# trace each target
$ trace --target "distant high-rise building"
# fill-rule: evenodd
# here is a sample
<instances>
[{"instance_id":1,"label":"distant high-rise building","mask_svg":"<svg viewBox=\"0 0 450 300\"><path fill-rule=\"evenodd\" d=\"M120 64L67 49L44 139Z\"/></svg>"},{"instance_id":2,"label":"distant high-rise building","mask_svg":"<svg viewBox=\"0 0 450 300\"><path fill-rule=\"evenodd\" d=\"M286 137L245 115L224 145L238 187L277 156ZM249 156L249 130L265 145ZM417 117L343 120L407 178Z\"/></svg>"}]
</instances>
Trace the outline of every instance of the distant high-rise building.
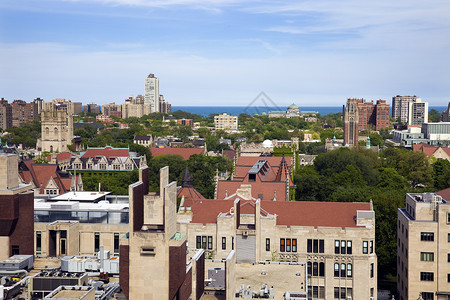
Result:
<instances>
[{"instance_id":1,"label":"distant high-rise building","mask_svg":"<svg viewBox=\"0 0 450 300\"><path fill-rule=\"evenodd\" d=\"M16 126L16 127L25 122L29 122L34 120L38 120L39 115L38 114L38 102L35 101L28 103L22 100L15 100L11 103L12 111L12 126Z\"/></svg>"},{"instance_id":2,"label":"distant high-rise building","mask_svg":"<svg viewBox=\"0 0 450 300\"><path fill-rule=\"evenodd\" d=\"M33 103L34 101L37 104L38 114L40 114L42 110L43 106L43 104L44 100L38 97L39 98L34 99Z\"/></svg>"},{"instance_id":3,"label":"distant high-rise building","mask_svg":"<svg viewBox=\"0 0 450 300\"><path fill-rule=\"evenodd\" d=\"M170 114L171 112L171 104L170 104L165 100L163 95L160 95L159 102L159 111L163 113Z\"/></svg>"},{"instance_id":4,"label":"distant high-rise building","mask_svg":"<svg viewBox=\"0 0 450 300\"><path fill-rule=\"evenodd\" d=\"M400 122L401 122L406 124L408 121L409 103L414 102L421 99L416 96L402 96L398 95L392 98L392 117L394 117L397 121L399 118Z\"/></svg>"},{"instance_id":5,"label":"distant high-rise building","mask_svg":"<svg viewBox=\"0 0 450 300\"><path fill-rule=\"evenodd\" d=\"M149 104L150 106L150 111L151 113L155 112L159 112L159 82L158 78L155 77L154 74L149 74L147 78L145 80L145 87L144 104Z\"/></svg>"},{"instance_id":6,"label":"distant high-rise building","mask_svg":"<svg viewBox=\"0 0 450 300\"><path fill-rule=\"evenodd\" d=\"M84 112L90 113L94 113L96 114L100 113L100 107L99 105L95 103L90 103L92 104L87 104L84 108Z\"/></svg>"},{"instance_id":7,"label":"distant high-rise building","mask_svg":"<svg viewBox=\"0 0 450 300\"><path fill-rule=\"evenodd\" d=\"M3 98L1 98L0 103L0 128L3 129L7 129L12 127L12 108L8 101Z\"/></svg>"},{"instance_id":8,"label":"distant high-rise building","mask_svg":"<svg viewBox=\"0 0 450 300\"><path fill-rule=\"evenodd\" d=\"M222 113L221 115L214 116L214 120L215 130L237 130L238 128L238 117L236 116L231 116L226 113Z\"/></svg>"},{"instance_id":9,"label":"distant high-rise building","mask_svg":"<svg viewBox=\"0 0 450 300\"><path fill-rule=\"evenodd\" d=\"M347 104L343 107L344 129L344 145L358 145L358 135L359 131L358 128L359 120L359 116L358 101L363 99L347 98Z\"/></svg>"},{"instance_id":10,"label":"distant high-rise building","mask_svg":"<svg viewBox=\"0 0 450 300\"><path fill-rule=\"evenodd\" d=\"M416 101L412 102L409 103L408 116L408 125L421 125L424 123L428 123L428 102L424 102L423 103L421 99L416 99Z\"/></svg>"}]
</instances>

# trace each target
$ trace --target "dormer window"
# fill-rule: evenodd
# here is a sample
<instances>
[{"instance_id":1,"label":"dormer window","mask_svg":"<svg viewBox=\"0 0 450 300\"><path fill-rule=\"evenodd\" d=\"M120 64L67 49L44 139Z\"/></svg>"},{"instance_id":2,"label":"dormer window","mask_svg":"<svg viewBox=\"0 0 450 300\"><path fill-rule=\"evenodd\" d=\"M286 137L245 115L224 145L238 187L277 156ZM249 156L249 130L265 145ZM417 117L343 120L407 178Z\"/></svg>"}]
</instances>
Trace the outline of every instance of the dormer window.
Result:
<instances>
[{"instance_id":1,"label":"dormer window","mask_svg":"<svg viewBox=\"0 0 450 300\"><path fill-rule=\"evenodd\" d=\"M106 163L100 163L99 165L99 169L104 170L106 170Z\"/></svg>"},{"instance_id":2,"label":"dormer window","mask_svg":"<svg viewBox=\"0 0 450 300\"><path fill-rule=\"evenodd\" d=\"M126 164L125 167L126 170L132 170L132 164Z\"/></svg>"}]
</instances>

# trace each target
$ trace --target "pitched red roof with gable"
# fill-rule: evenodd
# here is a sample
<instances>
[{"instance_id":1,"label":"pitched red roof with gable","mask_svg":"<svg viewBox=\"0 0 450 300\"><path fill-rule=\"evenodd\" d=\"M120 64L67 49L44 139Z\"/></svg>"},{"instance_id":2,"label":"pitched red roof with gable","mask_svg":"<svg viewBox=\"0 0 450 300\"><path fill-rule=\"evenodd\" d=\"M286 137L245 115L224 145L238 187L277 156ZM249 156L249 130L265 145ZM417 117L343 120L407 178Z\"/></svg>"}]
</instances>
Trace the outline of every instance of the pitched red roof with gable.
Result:
<instances>
[{"instance_id":1,"label":"pitched red roof with gable","mask_svg":"<svg viewBox=\"0 0 450 300\"><path fill-rule=\"evenodd\" d=\"M277 201L287 201L286 196L286 182L252 182L230 181L219 181L218 184L217 199L223 200L227 194L227 198L228 197L236 193L237 189L241 188L241 185L251 185L251 189L252 197L256 199L261 198L258 196L262 195L262 200L268 200L272 201L276 191Z\"/></svg>"},{"instance_id":2,"label":"pitched red roof with gable","mask_svg":"<svg viewBox=\"0 0 450 300\"><path fill-rule=\"evenodd\" d=\"M237 162L236 166L252 166L259 160L266 160L270 165L274 167L278 167L281 163L283 157L273 156L266 157L256 156L239 156ZM290 167L292 163L292 158L290 157L285 157L286 164Z\"/></svg>"},{"instance_id":3,"label":"pitched red roof with gable","mask_svg":"<svg viewBox=\"0 0 450 300\"><path fill-rule=\"evenodd\" d=\"M443 198L448 201L450 201L450 187L443 190L439 191L438 191L435 193L441 196Z\"/></svg>"},{"instance_id":4,"label":"pitched red roof with gable","mask_svg":"<svg viewBox=\"0 0 450 300\"><path fill-rule=\"evenodd\" d=\"M81 156L84 158L88 158L93 157L91 158L105 156L106 158L115 157L128 157L130 156L129 151L128 149L122 148L113 148L109 146L108 146L104 148L88 148L86 152Z\"/></svg>"},{"instance_id":5,"label":"pitched red roof with gable","mask_svg":"<svg viewBox=\"0 0 450 300\"><path fill-rule=\"evenodd\" d=\"M178 155L182 156L184 160L189 160L190 156L196 154L200 154L200 155L204 153L204 148L156 148L154 147L150 149L153 157L156 157L160 155L164 155L169 154L174 155Z\"/></svg>"},{"instance_id":6,"label":"pitched red roof with gable","mask_svg":"<svg viewBox=\"0 0 450 300\"><path fill-rule=\"evenodd\" d=\"M56 155L57 161L61 161L69 159L73 156L72 153L68 152L63 152L61 153L57 153ZM51 155L49 155L48 157L47 155L47 160L51 161Z\"/></svg>"},{"instance_id":7,"label":"pitched red roof with gable","mask_svg":"<svg viewBox=\"0 0 450 300\"><path fill-rule=\"evenodd\" d=\"M29 183L32 181L36 187L40 189L40 194L44 193L43 187L44 189L47 184L52 177L53 179L60 190L60 194L66 192L70 190L71 176L67 178L61 178L58 173L58 166L55 164L35 164L32 160L23 161L28 169L27 171L19 171L19 174L24 182Z\"/></svg>"},{"instance_id":8,"label":"pitched red roof with gable","mask_svg":"<svg viewBox=\"0 0 450 300\"><path fill-rule=\"evenodd\" d=\"M282 202L261 201L261 212L267 214L276 215L276 225L295 226L334 227L357 227L355 219L358 210L370 211L370 203L329 202L310 202L304 201ZM204 224L217 222L217 216L221 213L227 213L234 205L234 201L228 200L207 200L197 201L187 200L184 205L186 207L190 206L193 216L191 223L200 223ZM241 214L254 214L255 208L254 201L241 201Z\"/></svg>"},{"instance_id":9,"label":"pitched red roof with gable","mask_svg":"<svg viewBox=\"0 0 450 300\"><path fill-rule=\"evenodd\" d=\"M206 199L202 194L198 192L195 188L191 187L192 188L185 187L181 187L177 192L177 198L181 198L184 196L185 199L190 199L197 200Z\"/></svg>"},{"instance_id":10,"label":"pitched red roof with gable","mask_svg":"<svg viewBox=\"0 0 450 300\"><path fill-rule=\"evenodd\" d=\"M438 146L434 146L423 143L421 143L413 145L413 151L423 152L424 153L429 157L430 157L437 151L439 147Z\"/></svg>"}]
</instances>

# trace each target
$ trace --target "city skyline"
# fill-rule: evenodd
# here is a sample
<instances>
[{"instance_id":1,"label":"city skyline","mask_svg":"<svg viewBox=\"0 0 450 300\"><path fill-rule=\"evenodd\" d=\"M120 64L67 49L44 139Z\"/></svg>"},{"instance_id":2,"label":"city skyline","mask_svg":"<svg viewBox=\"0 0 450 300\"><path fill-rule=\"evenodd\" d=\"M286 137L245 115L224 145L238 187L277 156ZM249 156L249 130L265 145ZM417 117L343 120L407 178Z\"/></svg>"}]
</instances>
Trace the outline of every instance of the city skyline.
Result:
<instances>
[{"instance_id":1,"label":"city skyline","mask_svg":"<svg viewBox=\"0 0 450 300\"><path fill-rule=\"evenodd\" d=\"M144 0L100 0L86 1L28 0L19 2L7 0L0 2L0 63L3 71L0 77L0 96L9 100L22 99L29 101L39 96L47 101L58 98L103 105L112 102L121 102L130 95L144 94L144 80L150 72L160 79L160 92L173 105L246 106L263 90L279 107L295 103L300 106L335 106L344 104L347 98L356 97L369 100L386 99L389 104L395 95L416 95L434 106L445 106L450 99L450 61L447 54L450 43L450 21L448 14L450 3L438 0L429 2L411 1L362 3L355 1L336 2L324 0L314 2L294 1L279 2L226 0L197 1L191 0L156 1Z\"/></svg>"}]
</instances>

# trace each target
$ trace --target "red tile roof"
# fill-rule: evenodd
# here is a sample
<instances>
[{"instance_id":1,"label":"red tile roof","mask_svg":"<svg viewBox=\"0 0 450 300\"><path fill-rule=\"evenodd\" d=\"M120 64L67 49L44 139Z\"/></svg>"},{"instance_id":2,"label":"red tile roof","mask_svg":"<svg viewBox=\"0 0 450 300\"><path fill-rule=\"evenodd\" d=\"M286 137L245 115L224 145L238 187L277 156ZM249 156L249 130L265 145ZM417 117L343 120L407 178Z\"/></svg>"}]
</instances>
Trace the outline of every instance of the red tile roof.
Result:
<instances>
[{"instance_id":1,"label":"red tile roof","mask_svg":"<svg viewBox=\"0 0 450 300\"><path fill-rule=\"evenodd\" d=\"M236 151L234 150L223 150L222 154L227 157L232 161L234 161L236 153Z\"/></svg>"},{"instance_id":2,"label":"red tile roof","mask_svg":"<svg viewBox=\"0 0 450 300\"><path fill-rule=\"evenodd\" d=\"M450 187L443 190L439 191L436 192L436 193L446 200L449 201L450 201Z\"/></svg>"},{"instance_id":3,"label":"red tile roof","mask_svg":"<svg viewBox=\"0 0 450 300\"><path fill-rule=\"evenodd\" d=\"M239 156L237 162L237 166L252 166L259 160L264 160L268 161L269 164L274 167L278 167L282 161L282 157L274 156L269 157L253 156ZM292 158L290 157L285 157L286 162L289 167L291 166L292 162Z\"/></svg>"},{"instance_id":4,"label":"red tile roof","mask_svg":"<svg viewBox=\"0 0 450 300\"><path fill-rule=\"evenodd\" d=\"M260 194L262 194L262 200L268 200L272 201L274 197L274 192L276 192L277 200L280 201L287 201L286 196L286 182L252 182L230 181L219 181L218 186L217 199L221 200L225 199L225 193L228 197L236 193L236 190L240 188L242 184L243 185L251 185L251 191L253 199L258 199Z\"/></svg>"},{"instance_id":5,"label":"red tile roof","mask_svg":"<svg viewBox=\"0 0 450 300\"><path fill-rule=\"evenodd\" d=\"M421 143L413 145L413 150L416 151L425 153L428 157L431 157L434 153L434 152L438 150L439 147L438 146L434 146L423 143Z\"/></svg>"},{"instance_id":6,"label":"red tile roof","mask_svg":"<svg viewBox=\"0 0 450 300\"><path fill-rule=\"evenodd\" d=\"M355 218L357 214L357 210L370 210L370 203L330 202L308 202L304 201L284 202L261 201L261 207L262 213L267 212L268 214L277 215L276 220L276 225L295 226L332 227L356 227ZM186 200L184 206L190 206L193 216L192 223L216 223L219 213L228 213L234 204L234 201L228 200L204 200L198 201ZM254 201L241 201L241 214L254 213ZM249 202L253 205L245 204Z\"/></svg>"},{"instance_id":7,"label":"red tile roof","mask_svg":"<svg viewBox=\"0 0 450 300\"><path fill-rule=\"evenodd\" d=\"M196 188L190 187L181 187L177 192L177 198L182 198L184 195L185 199L189 199L198 200L204 199L206 198L195 189Z\"/></svg>"},{"instance_id":8,"label":"red tile roof","mask_svg":"<svg viewBox=\"0 0 450 300\"><path fill-rule=\"evenodd\" d=\"M153 157L156 157L160 155L172 154L173 155L178 155L182 156L184 160L188 160L189 159L191 155L198 154L203 154L204 152L204 148L153 148L155 147L151 148L150 149Z\"/></svg>"},{"instance_id":9,"label":"red tile roof","mask_svg":"<svg viewBox=\"0 0 450 300\"><path fill-rule=\"evenodd\" d=\"M64 152L56 154L57 161L61 161L69 159L73 156L72 153L68 152ZM51 155L49 155L48 157L47 155L47 160L51 161Z\"/></svg>"},{"instance_id":10,"label":"red tile roof","mask_svg":"<svg viewBox=\"0 0 450 300\"><path fill-rule=\"evenodd\" d=\"M105 156L106 158L115 157L129 157L129 150L124 148L113 148L109 146L108 146L104 148L88 148L87 151L80 157L86 158L93 157L98 157Z\"/></svg>"},{"instance_id":11,"label":"red tile roof","mask_svg":"<svg viewBox=\"0 0 450 300\"><path fill-rule=\"evenodd\" d=\"M61 193L66 192L70 190L71 179L71 175L67 178L62 178L57 171L59 170L57 164L34 164L33 160L28 160L23 162L29 170L23 171L19 171L19 174L24 181L24 182L29 183L32 181L37 188L41 189L40 192L42 195L44 192L43 188L47 185L50 179L53 178Z\"/></svg>"}]
</instances>

